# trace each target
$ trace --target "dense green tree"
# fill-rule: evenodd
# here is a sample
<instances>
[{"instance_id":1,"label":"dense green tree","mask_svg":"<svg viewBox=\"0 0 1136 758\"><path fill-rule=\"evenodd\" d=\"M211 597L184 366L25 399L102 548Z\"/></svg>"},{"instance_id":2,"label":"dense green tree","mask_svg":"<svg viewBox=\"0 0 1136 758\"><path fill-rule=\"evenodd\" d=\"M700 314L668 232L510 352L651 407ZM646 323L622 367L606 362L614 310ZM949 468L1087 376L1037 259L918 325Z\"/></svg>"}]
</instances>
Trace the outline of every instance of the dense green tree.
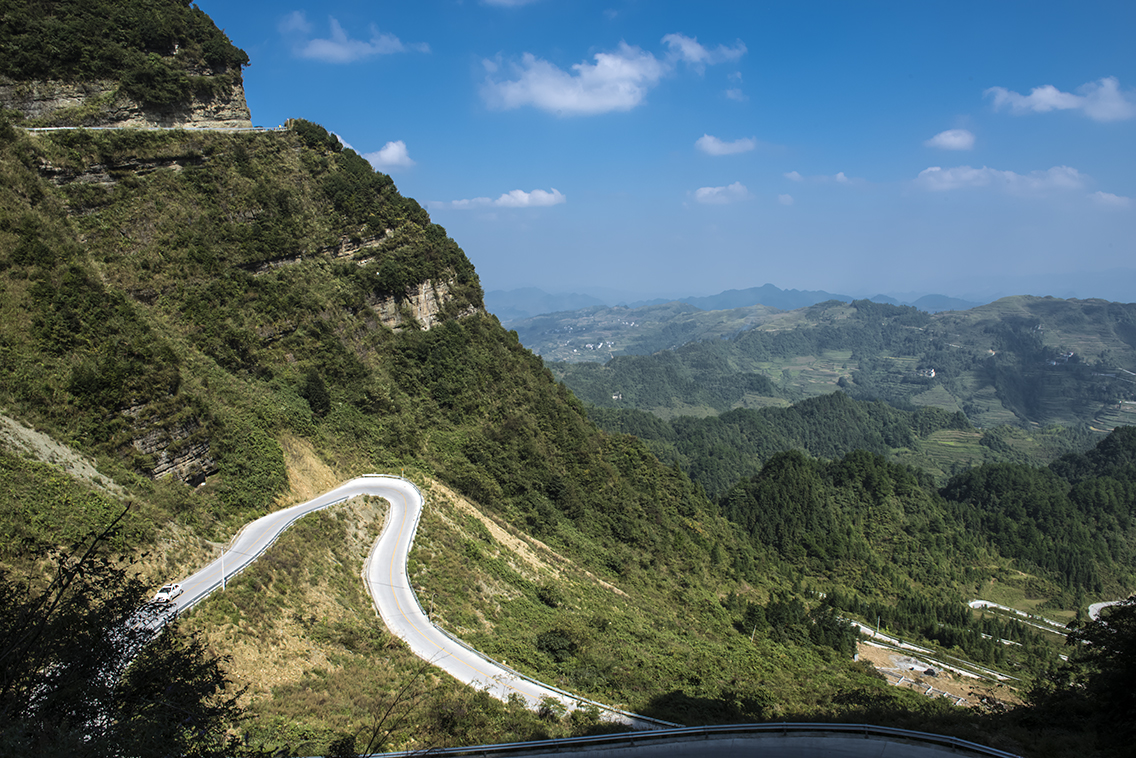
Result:
<instances>
[{"instance_id":1,"label":"dense green tree","mask_svg":"<svg viewBox=\"0 0 1136 758\"><path fill-rule=\"evenodd\" d=\"M1094 729L1101 746L1115 750L1117 755L1128 755L1136 738L1136 690L1131 686L1136 677L1136 597L1122 603L1104 608L1099 619L1083 623L1072 631L1067 639L1068 661L1054 668L1047 677L1038 680L1030 694L1033 711L1024 714L1028 720L1040 723L1059 724L1081 730Z\"/></svg>"},{"instance_id":2,"label":"dense green tree","mask_svg":"<svg viewBox=\"0 0 1136 758\"><path fill-rule=\"evenodd\" d=\"M219 659L209 655L200 640L179 635L175 623L159 626L169 611L148 601L149 587L128 572L130 567L103 554L109 529L75 552L58 556L54 577L46 587L35 588L0 569L0 753L7 755L143 756L202 756L227 754L226 731L241 713Z\"/></svg>"}]
</instances>

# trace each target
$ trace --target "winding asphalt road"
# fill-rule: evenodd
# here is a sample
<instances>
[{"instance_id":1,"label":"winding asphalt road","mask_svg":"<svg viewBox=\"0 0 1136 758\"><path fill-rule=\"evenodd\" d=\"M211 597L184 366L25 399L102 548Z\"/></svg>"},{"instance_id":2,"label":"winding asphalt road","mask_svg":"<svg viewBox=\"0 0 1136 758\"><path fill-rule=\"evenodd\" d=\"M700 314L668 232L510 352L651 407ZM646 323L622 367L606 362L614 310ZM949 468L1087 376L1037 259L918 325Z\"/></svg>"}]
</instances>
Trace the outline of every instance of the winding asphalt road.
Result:
<instances>
[{"instance_id":1,"label":"winding asphalt road","mask_svg":"<svg viewBox=\"0 0 1136 758\"><path fill-rule=\"evenodd\" d=\"M640 729L679 726L633 714L590 701L530 679L476 651L434 626L420 606L406 572L407 560L425 500L415 485L398 477L371 475L353 479L314 499L268 515L246 525L217 560L181 582L184 592L176 601L178 613L193 607L264 553L287 527L303 516L360 495L380 496L390 502L385 525L364 566L363 577L382 620L416 655L467 684L484 690L502 701L515 694L523 698L535 710L544 698L553 698L570 710L588 702L599 707L605 719Z\"/></svg>"},{"instance_id":2,"label":"winding asphalt road","mask_svg":"<svg viewBox=\"0 0 1136 758\"><path fill-rule=\"evenodd\" d=\"M364 566L363 577L379 614L394 634L403 639L416 655L467 684L486 690L490 695L503 700L518 694L532 707L538 707L543 698L552 697L571 709L587 701L526 677L486 657L434 626L422 609L406 574L407 559L424 505L422 494L410 481L395 477L372 475L354 479L310 501L267 515L245 526L217 560L181 582L185 592L175 601L179 613L193 607L264 553L287 527L303 516L361 495L381 496L390 503L384 527ZM950 755L1017 757L950 737L861 725L778 724L666 729L679 726L596 704L606 720L623 723L637 730L657 730L648 743L643 732L518 745L486 746L439 751L451 755L512 756L542 755L569 749L590 755L630 758L681 755L691 758L762 755L771 758L811 758L818 755L856 758L946 758Z\"/></svg>"}]
</instances>

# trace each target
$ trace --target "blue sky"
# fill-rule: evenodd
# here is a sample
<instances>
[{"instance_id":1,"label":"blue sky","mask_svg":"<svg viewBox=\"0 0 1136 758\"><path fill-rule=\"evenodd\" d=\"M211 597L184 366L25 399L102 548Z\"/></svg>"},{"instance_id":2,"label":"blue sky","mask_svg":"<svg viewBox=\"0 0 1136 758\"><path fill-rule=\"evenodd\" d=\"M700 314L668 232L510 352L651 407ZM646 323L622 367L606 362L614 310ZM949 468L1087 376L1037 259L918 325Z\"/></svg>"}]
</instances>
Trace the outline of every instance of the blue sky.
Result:
<instances>
[{"instance_id":1,"label":"blue sky","mask_svg":"<svg viewBox=\"0 0 1136 758\"><path fill-rule=\"evenodd\" d=\"M1136 301L1136 3L1126 2L670 2L663 0L425 0L397 3L327 0L321 3L197 1L251 58L244 82L255 125L274 126L293 116L319 122L394 178L402 193L420 200L473 260L486 290L536 286L551 292L612 290L641 297L698 295L763 284L846 293L1046 294Z\"/></svg>"}]
</instances>

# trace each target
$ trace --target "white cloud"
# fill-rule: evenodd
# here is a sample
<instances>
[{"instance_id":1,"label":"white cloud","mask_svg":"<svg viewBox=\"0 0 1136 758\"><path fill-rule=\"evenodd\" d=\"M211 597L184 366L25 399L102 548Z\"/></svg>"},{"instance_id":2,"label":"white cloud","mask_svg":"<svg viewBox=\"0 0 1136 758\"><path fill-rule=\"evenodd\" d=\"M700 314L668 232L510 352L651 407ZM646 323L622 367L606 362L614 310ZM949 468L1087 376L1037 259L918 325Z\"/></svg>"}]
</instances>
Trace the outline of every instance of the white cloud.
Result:
<instances>
[{"instance_id":1,"label":"white cloud","mask_svg":"<svg viewBox=\"0 0 1136 758\"><path fill-rule=\"evenodd\" d=\"M804 182L804 177L800 173L794 170L784 174L784 177L792 181L797 182Z\"/></svg>"},{"instance_id":2,"label":"white cloud","mask_svg":"<svg viewBox=\"0 0 1136 758\"><path fill-rule=\"evenodd\" d=\"M490 107L506 110L529 105L559 115L592 115L614 111L627 111L639 105L644 99L649 89L656 85L668 68L650 53L622 42L617 52L611 53L597 53L594 57L595 63L584 62L571 66L572 74L526 52L520 64L514 66L515 80L495 81L492 77L497 65L487 61L486 67L490 74L482 89L482 96Z\"/></svg>"},{"instance_id":3,"label":"white cloud","mask_svg":"<svg viewBox=\"0 0 1136 758\"><path fill-rule=\"evenodd\" d=\"M794 204L794 198L789 194L778 194L778 200L780 204L788 206Z\"/></svg>"},{"instance_id":4,"label":"white cloud","mask_svg":"<svg viewBox=\"0 0 1136 758\"><path fill-rule=\"evenodd\" d=\"M843 172L839 172L831 178L836 182L843 184L847 184L851 182L851 181Z\"/></svg>"},{"instance_id":5,"label":"white cloud","mask_svg":"<svg viewBox=\"0 0 1136 758\"><path fill-rule=\"evenodd\" d=\"M701 71L705 66L736 59L747 51L740 41L732 48L721 45L711 51L693 39L680 34L668 34L662 40L668 48L668 55L661 60L652 53L622 41L616 51L595 54L592 62L585 61L571 66L568 71L526 52L519 63L512 64L509 80L496 78L502 64L489 60L482 61L488 74L480 91L488 107L507 110L529 105L562 116L599 114L633 109L644 101L649 90L674 69L676 61L684 61Z\"/></svg>"},{"instance_id":6,"label":"white cloud","mask_svg":"<svg viewBox=\"0 0 1136 758\"><path fill-rule=\"evenodd\" d=\"M1015 114L1050 112L1054 110L1080 110L1093 120L1102 121L1126 120L1136 117L1136 104L1130 92L1120 92L1118 78L1106 77L1094 82L1087 83L1078 88L1079 94L1062 92L1051 84L1033 88L1028 96L1000 87L991 87L984 92L985 96L993 97L995 111L1006 106Z\"/></svg>"},{"instance_id":7,"label":"white cloud","mask_svg":"<svg viewBox=\"0 0 1136 758\"><path fill-rule=\"evenodd\" d=\"M681 34L675 33L663 36L662 41L669 48L669 57L683 61L702 71L706 65L711 65L739 59L747 50L745 44L738 40L735 47L731 48L721 45L711 51L699 43L696 38L691 38Z\"/></svg>"},{"instance_id":8,"label":"white cloud","mask_svg":"<svg viewBox=\"0 0 1136 758\"><path fill-rule=\"evenodd\" d=\"M939 133L924 142L924 146L950 150L969 150L973 148L975 141L975 134L965 129L951 129Z\"/></svg>"},{"instance_id":9,"label":"white cloud","mask_svg":"<svg viewBox=\"0 0 1136 758\"><path fill-rule=\"evenodd\" d=\"M708 155L719 156L741 153L754 150L757 144L755 138L741 138L731 142L725 142L714 136L705 134L695 142L697 148Z\"/></svg>"},{"instance_id":10,"label":"white cloud","mask_svg":"<svg viewBox=\"0 0 1136 758\"><path fill-rule=\"evenodd\" d=\"M554 188L549 192L538 189L528 193L521 190L514 190L499 197L494 204L503 207L540 207L561 204L566 202L566 197Z\"/></svg>"},{"instance_id":11,"label":"white cloud","mask_svg":"<svg viewBox=\"0 0 1136 758\"><path fill-rule=\"evenodd\" d=\"M965 166L945 169L936 166L925 169L917 177L916 184L930 191L941 191L958 189L990 187L1016 193L1029 192L1038 192L1055 189L1081 189L1088 178L1073 168L1066 166L1057 166L1044 171L1034 171L1028 174L1018 174L1012 171L1002 171L986 167L976 168Z\"/></svg>"},{"instance_id":12,"label":"white cloud","mask_svg":"<svg viewBox=\"0 0 1136 758\"><path fill-rule=\"evenodd\" d=\"M1091 199L1100 204L1108 207L1119 208L1125 208L1129 207L1131 203L1131 198L1124 196L1120 196L1110 193L1100 191L1090 194Z\"/></svg>"},{"instance_id":13,"label":"white cloud","mask_svg":"<svg viewBox=\"0 0 1136 758\"><path fill-rule=\"evenodd\" d=\"M717 187L703 187L694 191L693 195L696 202L704 204L726 204L745 199L749 196L747 188L738 181L727 186Z\"/></svg>"},{"instance_id":14,"label":"white cloud","mask_svg":"<svg viewBox=\"0 0 1136 758\"><path fill-rule=\"evenodd\" d=\"M725 90L726 97L737 102L746 102L748 98L741 89L735 88L732 88Z\"/></svg>"},{"instance_id":15,"label":"white cloud","mask_svg":"<svg viewBox=\"0 0 1136 758\"><path fill-rule=\"evenodd\" d=\"M336 18L329 17L330 34L329 38L316 38L298 42L294 51L301 57L331 63L348 63L376 55L384 55L408 51L429 52L429 46L424 43L405 44L394 35L380 32L373 25L370 30L371 36L369 42L350 38ZM308 36L312 28L302 12L295 12L284 18L279 27L281 32L290 35Z\"/></svg>"},{"instance_id":16,"label":"white cloud","mask_svg":"<svg viewBox=\"0 0 1136 758\"><path fill-rule=\"evenodd\" d=\"M387 171L391 169L408 168L416 164L410 157L405 142L400 140L387 142L379 151L362 155L376 170Z\"/></svg>"},{"instance_id":17,"label":"white cloud","mask_svg":"<svg viewBox=\"0 0 1136 758\"><path fill-rule=\"evenodd\" d=\"M518 7L537 1L535 0L482 0L483 3L487 5L499 7Z\"/></svg>"},{"instance_id":18,"label":"white cloud","mask_svg":"<svg viewBox=\"0 0 1136 758\"><path fill-rule=\"evenodd\" d=\"M527 192L518 189L501 195L495 200L485 197L457 200L447 203L432 203L436 207L447 207L455 209L469 209L481 207L498 207L517 208L544 207L566 203L568 198L553 187L550 192L539 189Z\"/></svg>"}]
</instances>

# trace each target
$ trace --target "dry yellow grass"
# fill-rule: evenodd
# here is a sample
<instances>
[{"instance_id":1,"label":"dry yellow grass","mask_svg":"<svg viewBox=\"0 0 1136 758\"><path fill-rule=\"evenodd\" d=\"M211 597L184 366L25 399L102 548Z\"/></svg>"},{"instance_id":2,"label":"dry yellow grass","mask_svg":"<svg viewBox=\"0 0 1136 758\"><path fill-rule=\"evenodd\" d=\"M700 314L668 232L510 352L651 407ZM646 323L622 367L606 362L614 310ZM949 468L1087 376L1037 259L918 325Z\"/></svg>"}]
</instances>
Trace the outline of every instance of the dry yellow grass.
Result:
<instances>
[{"instance_id":1,"label":"dry yellow grass","mask_svg":"<svg viewBox=\"0 0 1136 758\"><path fill-rule=\"evenodd\" d=\"M528 567L529 572L524 571L521 566L513 566L523 574L534 572L538 575L543 572L555 577L560 577L562 572L560 567L570 565L570 561L541 541L528 535L522 536L507 529L498 522L485 514L469 501L438 482L431 482L429 494L433 505L439 509L439 516L454 526L453 521L445 518L444 509L449 508L470 515L483 524L497 543L517 556ZM586 571L580 571L589 580L616 594L627 597L624 591Z\"/></svg>"},{"instance_id":2,"label":"dry yellow grass","mask_svg":"<svg viewBox=\"0 0 1136 758\"><path fill-rule=\"evenodd\" d=\"M289 493L278 498L277 505L281 507L309 500L337 486L347 477L342 475L320 459L314 448L308 441L289 433L285 433L278 439L284 454L284 459L290 487Z\"/></svg>"}]
</instances>

